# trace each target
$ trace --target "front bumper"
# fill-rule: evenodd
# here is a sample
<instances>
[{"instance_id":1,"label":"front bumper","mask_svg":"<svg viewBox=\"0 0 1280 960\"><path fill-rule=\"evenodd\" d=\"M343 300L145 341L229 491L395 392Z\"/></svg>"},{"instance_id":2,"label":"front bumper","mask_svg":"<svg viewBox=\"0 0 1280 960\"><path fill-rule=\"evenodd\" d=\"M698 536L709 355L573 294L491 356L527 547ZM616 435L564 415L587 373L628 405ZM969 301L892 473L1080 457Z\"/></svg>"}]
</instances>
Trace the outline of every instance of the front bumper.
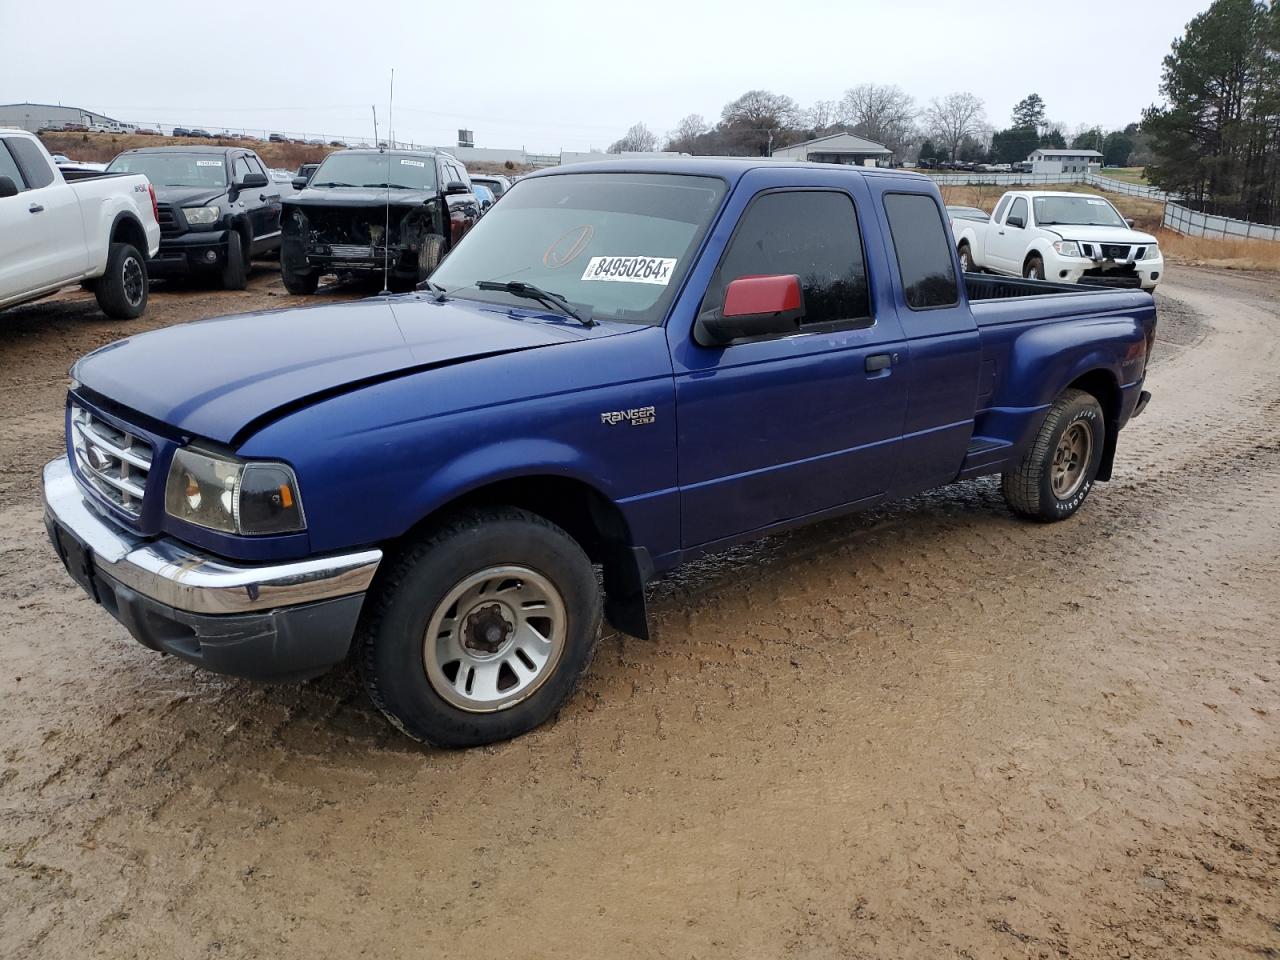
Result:
<instances>
[{"instance_id":1,"label":"front bumper","mask_svg":"<svg viewBox=\"0 0 1280 960\"><path fill-rule=\"evenodd\" d=\"M1089 285L1153 290L1164 276L1164 262L1162 257L1151 260L1143 260L1126 263L1075 258L1059 258L1056 264L1046 264L1046 278L1068 283L1081 283Z\"/></svg>"},{"instance_id":2,"label":"front bumper","mask_svg":"<svg viewBox=\"0 0 1280 960\"><path fill-rule=\"evenodd\" d=\"M72 578L145 645L219 672L259 679L297 679L320 674L347 656L364 597L383 555L376 549L285 563L242 565L203 554L171 538L143 539L108 522L86 503L65 456L46 464L43 475L45 524L52 542Z\"/></svg>"},{"instance_id":3,"label":"front bumper","mask_svg":"<svg viewBox=\"0 0 1280 960\"><path fill-rule=\"evenodd\" d=\"M147 262L149 273L159 276L188 273L199 270L221 269L226 263L228 231L224 229L201 231L193 231L161 238L159 252Z\"/></svg>"}]
</instances>

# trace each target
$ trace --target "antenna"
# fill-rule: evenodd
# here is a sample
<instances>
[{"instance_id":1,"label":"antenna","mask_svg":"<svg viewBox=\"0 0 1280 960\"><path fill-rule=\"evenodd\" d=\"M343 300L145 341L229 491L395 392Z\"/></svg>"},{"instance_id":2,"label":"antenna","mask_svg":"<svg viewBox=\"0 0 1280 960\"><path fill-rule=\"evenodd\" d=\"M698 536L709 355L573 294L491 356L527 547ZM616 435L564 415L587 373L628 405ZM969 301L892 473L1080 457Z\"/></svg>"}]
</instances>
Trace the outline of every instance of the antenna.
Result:
<instances>
[{"instance_id":1,"label":"antenna","mask_svg":"<svg viewBox=\"0 0 1280 960\"><path fill-rule=\"evenodd\" d=\"M378 133L376 109L376 105L372 105L373 119L373 124L374 136L373 141L376 149L378 142Z\"/></svg>"},{"instance_id":2,"label":"antenna","mask_svg":"<svg viewBox=\"0 0 1280 960\"><path fill-rule=\"evenodd\" d=\"M389 287L390 215L390 189L392 169L391 164L391 148L394 148L392 117L392 113L394 97L394 67L391 71L388 110L388 137L386 190L385 219L383 240L384 246L384 286L381 294L386 295L390 293Z\"/></svg>"}]
</instances>

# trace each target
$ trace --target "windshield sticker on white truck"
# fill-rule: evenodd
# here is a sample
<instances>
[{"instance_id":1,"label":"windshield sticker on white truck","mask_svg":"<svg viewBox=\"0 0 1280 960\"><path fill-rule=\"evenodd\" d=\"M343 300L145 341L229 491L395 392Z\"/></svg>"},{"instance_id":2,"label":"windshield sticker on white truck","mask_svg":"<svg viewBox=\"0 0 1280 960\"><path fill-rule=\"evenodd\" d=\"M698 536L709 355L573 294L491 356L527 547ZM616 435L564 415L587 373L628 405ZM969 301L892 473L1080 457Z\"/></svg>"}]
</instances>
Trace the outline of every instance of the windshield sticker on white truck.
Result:
<instances>
[{"instance_id":1,"label":"windshield sticker on white truck","mask_svg":"<svg viewBox=\"0 0 1280 960\"><path fill-rule=\"evenodd\" d=\"M406 165L421 168L425 168L425 162L409 159L401 159L400 161L401 165Z\"/></svg>"},{"instance_id":2,"label":"windshield sticker on white truck","mask_svg":"<svg viewBox=\"0 0 1280 960\"><path fill-rule=\"evenodd\" d=\"M665 286L670 282L678 258L669 258L638 256L624 256L610 257L598 256L590 259L581 277L582 281L611 281L655 284Z\"/></svg>"},{"instance_id":3,"label":"windshield sticker on white truck","mask_svg":"<svg viewBox=\"0 0 1280 960\"><path fill-rule=\"evenodd\" d=\"M1107 206L1106 201L1099 199L1087 199L1087 203L1091 205L1102 206Z\"/></svg>"},{"instance_id":4,"label":"windshield sticker on white truck","mask_svg":"<svg viewBox=\"0 0 1280 960\"><path fill-rule=\"evenodd\" d=\"M196 165L200 167L220 167L223 165L223 161L219 160L197 160Z\"/></svg>"}]
</instances>

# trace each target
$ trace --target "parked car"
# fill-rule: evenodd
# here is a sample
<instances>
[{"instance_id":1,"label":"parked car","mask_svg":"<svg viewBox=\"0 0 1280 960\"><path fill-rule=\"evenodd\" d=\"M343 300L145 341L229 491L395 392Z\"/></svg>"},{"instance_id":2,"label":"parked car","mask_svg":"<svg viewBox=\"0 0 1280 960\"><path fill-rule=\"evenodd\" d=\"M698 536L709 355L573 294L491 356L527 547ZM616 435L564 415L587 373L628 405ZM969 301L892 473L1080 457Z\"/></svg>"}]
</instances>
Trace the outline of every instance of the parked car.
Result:
<instances>
[{"instance_id":1,"label":"parked car","mask_svg":"<svg viewBox=\"0 0 1280 960\"><path fill-rule=\"evenodd\" d=\"M189 131L189 136L195 138L201 138L212 139L214 135L205 130L198 128L194 128Z\"/></svg>"},{"instance_id":2,"label":"parked car","mask_svg":"<svg viewBox=\"0 0 1280 960\"><path fill-rule=\"evenodd\" d=\"M432 151L401 151L349 150L330 153L310 179L294 178L299 192L284 198L283 235L281 265L284 286L293 294L311 294L316 290L320 276L326 272L381 277L386 267L387 281L394 289L408 290L423 280L482 213L463 165L449 154Z\"/></svg>"},{"instance_id":3,"label":"parked car","mask_svg":"<svg viewBox=\"0 0 1280 960\"><path fill-rule=\"evenodd\" d=\"M478 184L486 186L493 193L495 200L501 197L512 186L512 181L505 176L492 174L470 174L470 179L473 186Z\"/></svg>"},{"instance_id":4,"label":"parked car","mask_svg":"<svg viewBox=\"0 0 1280 960\"><path fill-rule=\"evenodd\" d=\"M473 180L472 185L472 189L475 195L480 208L481 216L485 213L493 206L496 201L495 197L491 190L484 184L478 183Z\"/></svg>"},{"instance_id":5,"label":"parked car","mask_svg":"<svg viewBox=\"0 0 1280 960\"><path fill-rule=\"evenodd\" d=\"M155 187L162 235L159 253L148 264L154 276L194 273L216 274L225 289L245 289L251 259L280 249L281 191L270 179L256 153L244 147L190 146L136 148L118 155L107 168L110 172L144 173Z\"/></svg>"},{"instance_id":6,"label":"parked car","mask_svg":"<svg viewBox=\"0 0 1280 960\"><path fill-rule=\"evenodd\" d=\"M154 191L143 176L113 176L60 169L36 137L22 130L0 129L0 308L38 299L79 281L92 289L103 312L116 319L131 319L144 313L148 298L146 258L158 249L160 236Z\"/></svg>"},{"instance_id":7,"label":"parked car","mask_svg":"<svg viewBox=\"0 0 1280 960\"><path fill-rule=\"evenodd\" d=\"M1164 263L1155 237L1135 230L1107 199L1092 194L1043 191L1011 191L1004 194L990 218L980 221L969 219L953 221L954 235L963 270L986 270L1010 276L1153 290L1162 276Z\"/></svg>"},{"instance_id":8,"label":"parked car","mask_svg":"<svg viewBox=\"0 0 1280 960\"><path fill-rule=\"evenodd\" d=\"M734 544L971 477L998 473L1013 512L1043 522L1071 517L1112 469L1118 431L1148 403L1143 384L1157 316L1148 293L961 275L936 185L927 177L837 165L798 167L758 159L687 159L570 165L525 178L455 249L423 292L167 327L93 352L72 367L69 450L44 468L45 522L70 574L145 645L220 672L273 679L311 676L353 656L374 702L403 733L444 746L473 746L519 735L555 715L592 660L603 615L624 632L648 636L643 584L657 573ZM144 464L121 490L98 475L99 457L113 468L121 437Z\"/></svg>"},{"instance_id":9,"label":"parked car","mask_svg":"<svg viewBox=\"0 0 1280 960\"><path fill-rule=\"evenodd\" d=\"M340 140L332 140L329 142L329 146L346 149L345 148L349 145L344 142Z\"/></svg>"},{"instance_id":10,"label":"parked car","mask_svg":"<svg viewBox=\"0 0 1280 960\"><path fill-rule=\"evenodd\" d=\"M296 181L302 181L300 184L295 182L295 188L300 189L306 186L320 165L319 163L303 163L298 168L296 172L292 175L291 180Z\"/></svg>"},{"instance_id":11,"label":"parked car","mask_svg":"<svg viewBox=\"0 0 1280 960\"><path fill-rule=\"evenodd\" d=\"M159 131L151 128L138 128L133 131L135 135L148 136L155 136L159 135Z\"/></svg>"},{"instance_id":12,"label":"parked car","mask_svg":"<svg viewBox=\"0 0 1280 960\"><path fill-rule=\"evenodd\" d=\"M189 129L182 127L174 127L171 135L174 137L187 137L191 136L191 132Z\"/></svg>"},{"instance_id":13,"label":"parked car","mask_svg":"<svg viewBox=\"0 0 1280 960\"><path fill-rule=\"evenodd\" d=\"M279 133L271 133L268 137L268 142L275 143L283 143L287 142L287 138L283 135Z\"/></svg>"}]
</instances>

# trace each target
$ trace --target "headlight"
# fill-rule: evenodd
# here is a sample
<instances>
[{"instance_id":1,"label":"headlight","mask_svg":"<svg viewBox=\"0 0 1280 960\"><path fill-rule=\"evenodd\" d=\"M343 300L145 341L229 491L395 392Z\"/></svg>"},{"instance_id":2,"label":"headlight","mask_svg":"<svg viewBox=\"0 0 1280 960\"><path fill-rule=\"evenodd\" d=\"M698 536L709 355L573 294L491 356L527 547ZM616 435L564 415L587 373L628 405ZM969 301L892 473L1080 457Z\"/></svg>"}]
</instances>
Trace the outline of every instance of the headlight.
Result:
<instances>
[{"instance_id":1,"label":"headlight","mask_svg":"<svg viewBox=\"0 0 1280 960\"><path fill-rule=\"evenodd\" d=\"M1141 260L1153 260L1160 257L1160 253L1157 244L1153 243L1146 247Z\"/></svg>"},{"instance_id":2,"label":"headlight","mask_svg":"<svg viewBox=\"0 0 1280 960\"><path fill-rule=\"evenodd\" d=\"M1078 258L1083 257L1079 245L1076 241L1064 240L1060 240L1053 243L1054 249L1060 256Z\"/></svg>"},{"instance_id":3,"label":"headlight","mask_svg":"<svg viewBox=\"0 0 1280 960\"><path fill-rule=\"evenodd\" d=\"M183 207L183 213L188 223L192 225L208 225L216 223L221 219L221 212L217 206L204 206L200 207Z\"/></svg>"},{"instance_id":4,"label":"headlight","mask_svg":"<svg viewBox=\"0 0 1280 960\"><path fill-rule=\"evenodd\" d=\"M296 478L291 468L284 464L271 462L247 462L192 448L182 448L175 452L167 478L165 502L167 514L178 519L224 533L250 535L289 533L306 529Z\"/></svg>"}]
</instances>

